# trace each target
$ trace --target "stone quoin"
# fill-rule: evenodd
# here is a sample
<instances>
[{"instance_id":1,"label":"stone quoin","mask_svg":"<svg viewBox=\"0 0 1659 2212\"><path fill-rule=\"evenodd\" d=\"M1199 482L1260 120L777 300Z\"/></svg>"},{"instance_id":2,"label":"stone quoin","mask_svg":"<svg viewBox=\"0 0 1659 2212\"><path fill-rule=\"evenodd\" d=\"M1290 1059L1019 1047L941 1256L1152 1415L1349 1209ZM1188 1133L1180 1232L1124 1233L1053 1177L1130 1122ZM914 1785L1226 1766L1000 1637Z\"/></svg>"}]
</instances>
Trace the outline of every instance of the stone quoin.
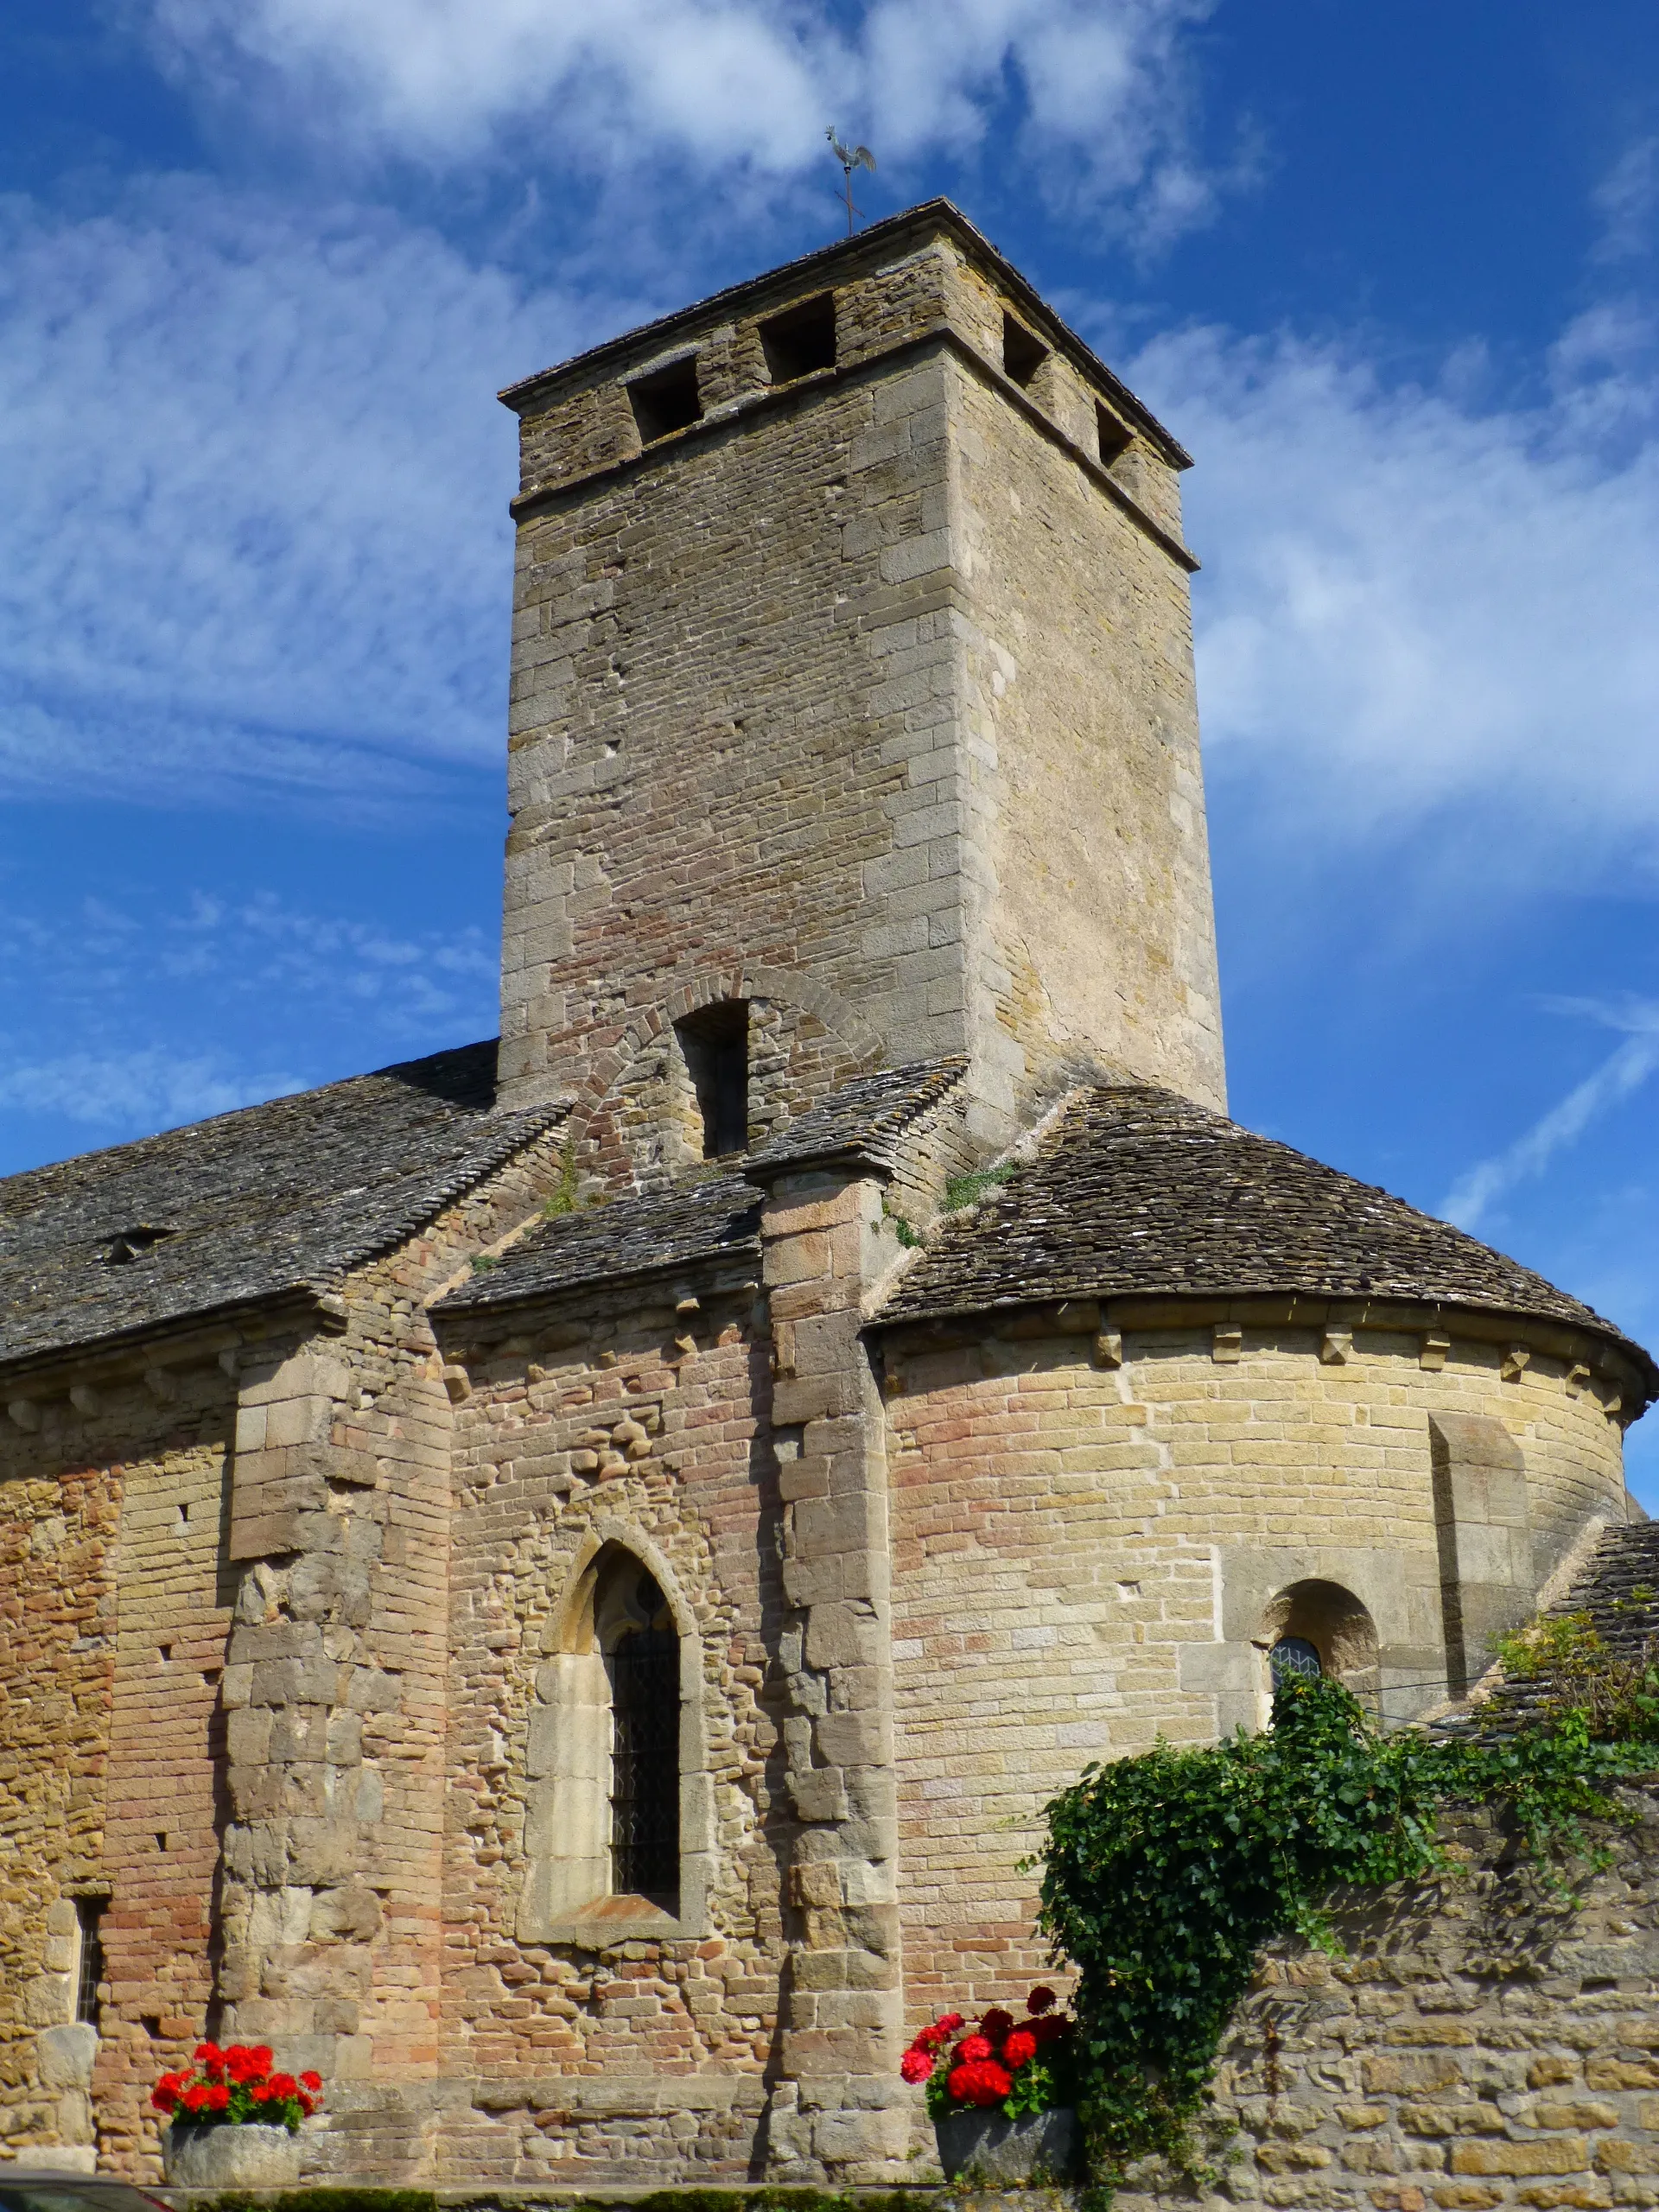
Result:
<instances>
[{"instance_id":1,"label":"stone quoin","mask_svg":"<svg viewBox=\"0 0 1659 2212\"><path fill-rule=\"evenodd\" d=\"M1087 1762L1262 1721L1280 1644L1402 1721L1463 1693L1508 1629L1634 1538L1620 1449L1659 1372L1610 1322L1454 1229L1227 1120L1177 442L953 207L934 201L511 388L520 429L500 1036L0 1182L0 2148L21 2159L160 2174L149 2084L204 2034L265 2043L329 2085L306 2177L588 2186L743 2180L888 2183L936 2171L919 2095L897 2073L907 2037L941 2009L1018 2000L1048 1964L1032 1926L1041 1806ZM1523 2058L1485 2013L1459 2043L1415 1982L1394 2010L1298 1998L1284 2063L1352 2073L1354 2113L1326 2142L1261 2126L1267 2201L1445 2207L1635 2201L1659 2010L1578 2005L1564 2056L1535 2021ZM1532 2119L1486 2122L1474 2054L1499 2050ZM1241 2044L1227 2076L1268 2113L1277 2076ZM1459 1960L1487 1942L1478 1904L1458 1922Z\"/></svg>"}]
</instances>

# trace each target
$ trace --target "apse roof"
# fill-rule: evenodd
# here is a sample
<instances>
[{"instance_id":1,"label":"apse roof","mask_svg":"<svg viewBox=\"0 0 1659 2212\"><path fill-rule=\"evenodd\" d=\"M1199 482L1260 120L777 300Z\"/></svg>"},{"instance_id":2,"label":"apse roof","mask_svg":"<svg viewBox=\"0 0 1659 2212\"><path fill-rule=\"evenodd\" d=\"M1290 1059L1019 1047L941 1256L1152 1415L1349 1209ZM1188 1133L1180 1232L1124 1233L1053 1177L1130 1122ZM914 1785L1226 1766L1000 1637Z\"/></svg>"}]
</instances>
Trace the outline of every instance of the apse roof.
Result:
<instances>
[{"instance_id":1,"label":"apse roof","mask_svg":"<svg viewBox=\"0 0 1659 2212\"><path fill-rule=\"evenodd\" d=\"M1233 1297L1271 1294L1422 1302L1560 1322L1619 1341L1659 1389L1659 1370L1607 1320L1506 1255L1401 1200L1168 1091L1139 1085L1080 1089L1058 1109L1028 1160L971 1211L944 1221L900 1278L880 1311L884 1323L942 1316L1069 1297L1143 1294Z\"/></svg>"},{"instance_id":2,"label":"apse roof","mask_svg":"<svg viewBox=\"0 0 1659 2212\"><path fill-rule=\"evenodd\" d=\"M490 1040L405 1063L0 1180L0 1361L12 1361L118 1338L294 1291L327 1291L349 1268L403 1241L508 1158L564 1110L556 1106L504 1116L494 1111L496 1041Z\"/></svg>"}]
</instances>

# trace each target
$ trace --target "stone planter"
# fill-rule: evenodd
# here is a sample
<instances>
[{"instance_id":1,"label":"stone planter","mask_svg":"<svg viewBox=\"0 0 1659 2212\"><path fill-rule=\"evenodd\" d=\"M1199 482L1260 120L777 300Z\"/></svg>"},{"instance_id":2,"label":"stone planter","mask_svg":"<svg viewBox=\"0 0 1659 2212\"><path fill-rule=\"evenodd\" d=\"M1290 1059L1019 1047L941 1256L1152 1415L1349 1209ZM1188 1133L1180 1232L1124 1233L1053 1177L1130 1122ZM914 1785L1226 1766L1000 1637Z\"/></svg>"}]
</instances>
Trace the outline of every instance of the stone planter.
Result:
<instances>
[{"instance_id":1,"label":"stone planter","mask_svg":"<svg viewBox=\"0 0 1659 2212\"><path fill-rule=\"evenodd\" d=\"M208 2190L293 2186L300 2176L301 2138L283 2127L260 2125L221 2123L192 2126L169 2126L162 2144L166 2182L181 2188Z\"/></svg>"},{"instance_id":2,"label":"stone planter","mask_svg":"<svg viewBox=\"0 0 1659 2212\"><path fill-rule=\"evenodd\" d=\"M956 2113L935 2124L940 2161L948 2181L961 2177L973 2182L1011 2185L1062 2181L1075 2177L1080 2168L1082 2142L1075 2109L1062 2107L1009 2120L995 2108Z\"/></svg>"}]
</instances>

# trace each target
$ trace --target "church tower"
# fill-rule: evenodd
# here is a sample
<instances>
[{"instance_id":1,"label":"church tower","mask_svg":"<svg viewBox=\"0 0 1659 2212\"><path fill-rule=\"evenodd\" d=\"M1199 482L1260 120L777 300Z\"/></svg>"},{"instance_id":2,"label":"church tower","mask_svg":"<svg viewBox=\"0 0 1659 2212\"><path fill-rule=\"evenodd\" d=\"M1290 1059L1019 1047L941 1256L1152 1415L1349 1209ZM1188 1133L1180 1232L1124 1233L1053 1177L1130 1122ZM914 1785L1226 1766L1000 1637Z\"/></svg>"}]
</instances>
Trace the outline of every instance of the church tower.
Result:
<instances>
[{"instance_id":1,"label":"church tower","mask_svg":"<svg viewBox=\"0 0 1659 2212\"><path fill-rule=\"evenodd\" d=\"M1067 1084L1086 1077L1153 1082L1220 1108L1224 1081L1179 476L1184 450L953 207L936 200L514 385L502 396L522 422L502 1005L502 1104L573 1098L645 1183L692 1159L753 1145L849 1076L943 1054L966 1058L973 1141L994 1147Z\"/></svg>"}]
</instances>

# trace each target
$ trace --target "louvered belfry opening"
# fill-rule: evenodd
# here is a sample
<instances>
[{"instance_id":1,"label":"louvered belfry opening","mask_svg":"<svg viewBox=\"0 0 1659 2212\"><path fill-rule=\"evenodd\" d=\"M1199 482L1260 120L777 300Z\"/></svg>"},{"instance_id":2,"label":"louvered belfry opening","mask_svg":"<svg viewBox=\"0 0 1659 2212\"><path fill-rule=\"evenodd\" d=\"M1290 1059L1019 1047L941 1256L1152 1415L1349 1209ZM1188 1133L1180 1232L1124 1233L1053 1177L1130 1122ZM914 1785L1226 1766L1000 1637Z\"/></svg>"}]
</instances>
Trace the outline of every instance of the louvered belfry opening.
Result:
<instances>
[{"instance_id":1,"label":"louvered belfry opening","mask_svg":"<svg viewBox=\"0 0 1659 2212\"><path fill-rule=\"evenodd\" d=\"M679 1643L659 1587L646 1572L630 1595L629 1620L606 1656L613 1710L612 1835L613 1889L616 1894L642 1896L672 1908L677 1897L679 1849Z\"/></svg>"}]
</instances>

